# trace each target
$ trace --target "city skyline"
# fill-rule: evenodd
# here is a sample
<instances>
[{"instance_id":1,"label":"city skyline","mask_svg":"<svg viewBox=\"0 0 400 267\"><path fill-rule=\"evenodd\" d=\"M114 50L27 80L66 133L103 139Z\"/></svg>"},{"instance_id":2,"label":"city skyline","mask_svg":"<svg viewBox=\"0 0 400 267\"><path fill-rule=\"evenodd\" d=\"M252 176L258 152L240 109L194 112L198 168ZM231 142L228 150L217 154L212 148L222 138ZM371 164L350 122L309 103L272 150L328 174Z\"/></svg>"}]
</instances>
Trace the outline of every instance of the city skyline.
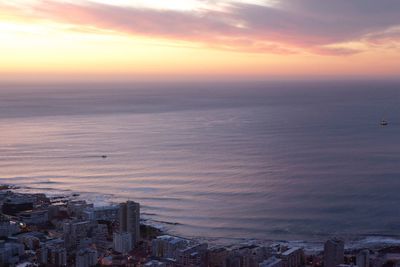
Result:
<instances>
[{"instance_id":1,"label":"city skyline","mask_svg":"<svg viewBox=\"0 0 400 267\"><path fill-rule=\"evenodd\" d=\"M329 77L394 78L399 74L400 22L399 16L400 2L392 0L378 1L318 1L240 0L207 1L203 0L167 1L135 1L73 0L66 1L52 0L43 1L29 0L0 1L0 48L2 55L0 66L0 80L27 79L51 80L56 79L98 79L100 74L102 79L167 79L223 78L256 79Z\"/></svg>"}]
</instances>

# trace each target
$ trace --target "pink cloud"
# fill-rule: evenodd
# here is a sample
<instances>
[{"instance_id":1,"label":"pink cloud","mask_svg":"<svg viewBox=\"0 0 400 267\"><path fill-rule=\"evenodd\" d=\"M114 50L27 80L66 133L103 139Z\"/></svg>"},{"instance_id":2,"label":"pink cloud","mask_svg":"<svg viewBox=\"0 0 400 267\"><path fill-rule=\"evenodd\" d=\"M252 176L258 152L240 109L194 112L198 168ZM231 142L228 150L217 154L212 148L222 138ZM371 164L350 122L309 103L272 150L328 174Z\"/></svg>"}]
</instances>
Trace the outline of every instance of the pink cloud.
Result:
<instances>
[{"instance_id":1,"label":"pink cloud","mask_svg":"<svg viewBox=\"0 0 400 267\"><path fill-rule=\"evenodd\" d=\"M324 55L348 55L363 52L355 49L335 48L326 48L327 45L349 41L365 40L364 36L372 32L382 31L386 29L400 24L400 1L394 0L384 0L380 1L370 0L355 0L351 1L343 0L330 1L310 0L306 1L296 0L289 0L281 1L279 5L271 7L249 4L232 4L229 10L224 11L208 10L202 10L189 12L123 7L87 2L83 4L75 4L48 0L31 7L30 14L38 19L44 19L76 25L71 28L80 31L112 31L127 34L187 41L199 43L213 48L256 53L277 53L281 54L296 53L303 51ZM386 39L369 37L370 42L378 39L385 42ZM396 42L398 38L389 39Z\"/></svg>"}]
</instances>

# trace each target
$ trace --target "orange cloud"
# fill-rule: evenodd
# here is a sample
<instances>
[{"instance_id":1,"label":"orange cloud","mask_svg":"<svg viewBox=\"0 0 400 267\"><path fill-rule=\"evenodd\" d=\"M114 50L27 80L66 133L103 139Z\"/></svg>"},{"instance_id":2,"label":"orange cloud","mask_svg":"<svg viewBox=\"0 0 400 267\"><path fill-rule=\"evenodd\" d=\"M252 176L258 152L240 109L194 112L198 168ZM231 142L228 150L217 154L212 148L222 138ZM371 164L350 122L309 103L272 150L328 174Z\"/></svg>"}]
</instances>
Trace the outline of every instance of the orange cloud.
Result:
<instances>
[{"instance_id":1,"label":"orange cloud","mask_svg":"<svg viewBox=\"0 0 400 267\"><path fill-rule=\"evenodd\" d=\"M308 0L302 5L296 0L275 1L277 5L269 6L232 2L222 8L209 8L190 10L156 9L102 4L97 2L72 0L67 1L53 0L17 0L12 3L0 0L0 48L1 54L0 73L7 77L16 73L30 73L62 75L66 73L85 76L111 73L115 76L180 75L242 75L248 76L287 75L395 75L400 68L398 17L394 10L400 11L400 2L393 2L385 8L371 2L372 7L360 9L364 1L355 0L350 2L344 0L330 1L327 8L316 0ZM380 14L374 14L374 9L380 9Z\"/></svg>"}]
</instances>

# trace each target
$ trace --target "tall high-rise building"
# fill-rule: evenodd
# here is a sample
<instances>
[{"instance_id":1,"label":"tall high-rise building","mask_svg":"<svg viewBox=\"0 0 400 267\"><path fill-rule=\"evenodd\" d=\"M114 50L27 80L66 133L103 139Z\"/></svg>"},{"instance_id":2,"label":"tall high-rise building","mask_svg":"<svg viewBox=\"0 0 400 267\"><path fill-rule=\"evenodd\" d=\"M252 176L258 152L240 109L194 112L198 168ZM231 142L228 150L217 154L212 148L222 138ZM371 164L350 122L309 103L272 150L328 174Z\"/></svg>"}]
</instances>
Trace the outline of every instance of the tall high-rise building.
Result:
<instances>
[{"instance_id":1,"label":"tall high-rise building","mask_svg":"<svg viewBox=\"0 0 400 267\"><path fill-rule=\"evenodd\" d=\"M336 267L339 265L344 263L344 243L342 240L336 239L333 239L326 241L324 247L324 267Z\"/></svg>"},{"instance_id":2,"label":"tall high-rise building","mask_svg":"<svg viewBox=\"0 0 400 267\"><path fill-rule=\"evenodd\" d=\"M98 260L98 254L97 250L88 248L84 249L82 249L77 252L76 255L76 261L75 259L76 265L74 266L79 267L91 267L96 265Z\"/></svg>"},{"instance_id":3,"label":"tall high-rise building","mask_svg":"<svg viewBox=\"0 0 400 267\"><path fill-rule=\"evenodd\" d=\"M120 233L114 233L113 236L113 247L115 251L122 253L126 253L130 252L133 248L134 246L131 234L127 232L124 232Z\"/></svg>"},{"instance_id":4,"label":"tall high-rise building","mask_svg":"<svg viewBox=\"0 0 400 267\"><path fill-rule=\"evenodd\" d=\"M125 203L121 203L119 206L119 229L120 233L127 232L131 234L132 235L132 239L135 243L139 241L140 239L140 204L133 201L128 201Z\"/></svg>"},{"instance_id":5,"label":"tall high-rise building","mask_svg":"<svg viewBox=\"0 0 400 267\"><path fill-rule=\"evenodd\" d=\"M303 249L294 247L294 248L289 249L281 253L280 257L282 260L282 266L287 267L295 267L304 265L302 264L304 260L304 253Z\"/></svg>"},{"instance_id":6,"label":"tall high-rise building","mask_svg":"<svg viewBox=\"0 0 400 267\"><path fill-rule=\"evenodd\" d=\"M363 250L357 255L356 259L356 263L358 267L369 267L369 250Z\"/></svg>"}]
</instances>

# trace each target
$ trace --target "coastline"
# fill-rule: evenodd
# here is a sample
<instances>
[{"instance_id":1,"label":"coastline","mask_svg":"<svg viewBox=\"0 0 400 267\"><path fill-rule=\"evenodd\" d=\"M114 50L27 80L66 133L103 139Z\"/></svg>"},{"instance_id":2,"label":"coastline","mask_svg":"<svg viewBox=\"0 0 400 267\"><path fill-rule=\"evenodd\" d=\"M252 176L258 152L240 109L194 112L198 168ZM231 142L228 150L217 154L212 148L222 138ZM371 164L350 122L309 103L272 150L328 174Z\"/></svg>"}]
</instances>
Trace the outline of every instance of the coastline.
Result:
<instances>
[{"instance_id":1,"label":"coastline","mask_svg":"<svg viewBox=\"0 0 400 267\"><path fill-rule=\"evenodd\" d=\"M170 230L171 226L179 225L179 222L170 222L155 220L151 218L151 214L142 213L141 222L141 226L149 228L151 232L156 232L160 235L169 235L184 239L191 240L198 242L205 242L213 246L220 246L232 248L251 245L264 246L269 246L275 244L291 247L302 247L310 253L317 253L323 251L324 242L330 237L323 237L318 240L314 238L309 240L289 239L268 239L246 238L207 238L196 236L183 236ZM351 237L337 236L333 236L330 238L339 238L345 240L345 249L351 251L351 250L372 249L383 249L393 247L400 247L400 235L396 236L390 235L380 235L370 234L368 235L356 235ZM54 192L47 192L44 194L56 202L65 203L72 200L83 200L88 202L92 202L97 207L109 205L117 205L117 202L111 201L112 197L106 198L101 197L95 193L90 192L84 193L73 192L66 190L65 192L58 190L50 189ZM44 189L39 189L9 184L0 185L0 191L7 190L22 194L43 193ZM87 199L89 193L92 196Z\"/></svg>"},{"instance_id":2,"label":"coastline","mask_svg":"<svg viewBox=\"0 0 400 267\"><path fill-rule=\"evenodd\" d=\"M140 218L140 203L130 200L122 203L96 207L79 193L63 194L26 192L27 188L10 185L0 185L1 212L0 229L0 253L10 256L0 260L0 266L42 266L94 266L146 266L177 267L194 266L199 267L242 266L237 263L245 261L251 262L250 267L270 266L270 262L286 266L291 262L291 266L302 267L320 266L334 254L337 261L345 264L340 266L354 266L360 262L371 261L371 267L386 266L385 263L400 262L400 240L392 237L370 236L355 240L345 240L335 237L319 242L314 242L299 240L272 240L242 239L224 243L206 238L176 236L156 222L148 218ZM17 254L9 253L18 250Z\"/></svg>"}]
</instances>

